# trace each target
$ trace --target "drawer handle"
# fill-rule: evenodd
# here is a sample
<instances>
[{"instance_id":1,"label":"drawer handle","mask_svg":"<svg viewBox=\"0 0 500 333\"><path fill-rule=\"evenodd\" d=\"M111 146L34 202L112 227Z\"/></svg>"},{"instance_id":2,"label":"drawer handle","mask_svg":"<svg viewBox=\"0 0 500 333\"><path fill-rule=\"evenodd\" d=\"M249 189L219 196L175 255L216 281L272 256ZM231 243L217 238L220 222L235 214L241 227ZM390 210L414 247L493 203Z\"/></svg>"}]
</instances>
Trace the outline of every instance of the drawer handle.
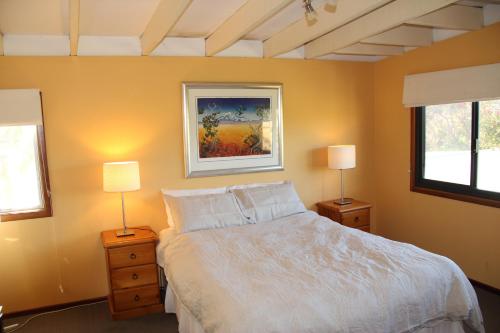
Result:
<instances>
[{"instance_id":1,"label":"drawer handle","mask_svg":"<svg viewBox=\"0 0 500 333\"><path fill-rule=\"evenodd\" d=\"M358 222L359 221L359 217L357 215L354 219L355 222Z\"/></svg>"},{"instance_id":2,"label":"drawer handle","mask_svg":"<svg viewBox=\"0 0 500 333\"><path fill-rule=\"evenodd\" d=\"M138 274L134 273L132 276L133 281L134 280L137 280L138 278Z\"/></svg>"},{"instance_id":3,"label":"drawer handle","mask_svg":"<svg viewBox=\"0 0 500 333\"><path fill-rule=\"evenodd\" d=\"M135 253L131 253L129 256L129 258L133 260L133 259L137 259L135 258L137 257Z\"/></svg>"},{"instance_id":4,"label":"drawer handle","mask_svg":"<svg viewBox=\"0 0 500 333\"><path fill-rule=\"evenodd\" d=\"M135 295L134 300L134 301L138 302L140 300L140 296L139 295Z\"/></svg>"}]
</instances>

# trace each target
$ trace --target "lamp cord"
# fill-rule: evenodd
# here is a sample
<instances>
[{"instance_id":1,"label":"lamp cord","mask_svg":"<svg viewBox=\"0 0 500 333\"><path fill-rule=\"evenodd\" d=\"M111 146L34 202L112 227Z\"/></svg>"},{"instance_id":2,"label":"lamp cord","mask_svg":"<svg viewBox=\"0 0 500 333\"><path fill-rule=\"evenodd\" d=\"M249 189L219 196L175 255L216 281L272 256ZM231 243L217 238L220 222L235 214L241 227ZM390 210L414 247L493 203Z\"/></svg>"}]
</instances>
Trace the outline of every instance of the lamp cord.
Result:
<instances>
[{"instance_id":1,"label":"lamp cord","mask_svg":"<svg viewBox=\"0 0 500 333\"><path fill-rule=\"evenodd\" d=\"M98 304L108 301L104 300L100 301L86 304L81 304L58 310L49 311L37 314L32 316L26 320L21 324L18 326L9 329L8 326L5 328L5 333L11 333L19 330L24 327L32 320L38 317L50 314L62 312L72 309L77 308ZM9 326L12 326L17 324L13 324Z\"/></svg>"}]
</instances>

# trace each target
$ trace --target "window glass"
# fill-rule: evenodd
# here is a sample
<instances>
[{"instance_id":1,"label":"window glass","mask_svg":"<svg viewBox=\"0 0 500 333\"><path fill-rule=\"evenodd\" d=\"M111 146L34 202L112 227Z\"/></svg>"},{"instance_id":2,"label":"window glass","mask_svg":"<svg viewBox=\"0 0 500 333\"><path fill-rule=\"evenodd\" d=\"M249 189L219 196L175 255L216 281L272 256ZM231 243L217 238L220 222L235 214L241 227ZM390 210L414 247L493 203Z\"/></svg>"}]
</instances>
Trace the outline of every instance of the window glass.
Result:
<instances>
[{"instance_id":1,"label":"window glass","mask_svg":"<svg viewBox=\"0 0 500 333\"><path fill-rule=\"evenodd\" d=\"M424 178L427 179L459 184L470 185L471 147L471 135L472 103L468 102L464 103L459 103L428 106L425 109L425 147Z\"/></svg>"},{"instance_id":2,"label":"window glass","mask_svg":"<svg viewBox=\"0 0 500 333\"><path fill-rule=\"evenodd\" d=\"M0 126L0 213L18 212L29 211L40 209L44 207L40 182L40 171L38 154L37 125L29 125L27 126Z\"/></svg>"},{"instance_id":3,"label":"window glass","mask_svg":"<svg viewBox=\"0 0 500 333\"><path fill-rule=\"evenodd\" d=\"M479 102L479 140L478 165L477 188L490 191L500 192L500 100L487 101Z\"/></svg>"}]
</instances>

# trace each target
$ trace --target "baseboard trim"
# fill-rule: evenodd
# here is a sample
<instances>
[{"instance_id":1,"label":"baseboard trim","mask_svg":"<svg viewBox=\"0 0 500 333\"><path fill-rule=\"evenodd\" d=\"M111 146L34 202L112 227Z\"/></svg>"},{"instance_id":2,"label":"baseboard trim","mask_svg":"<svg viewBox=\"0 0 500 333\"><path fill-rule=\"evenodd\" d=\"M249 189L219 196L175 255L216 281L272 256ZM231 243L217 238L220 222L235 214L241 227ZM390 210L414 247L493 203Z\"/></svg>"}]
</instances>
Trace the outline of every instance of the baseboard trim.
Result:
<instances>
[{"instance_id":1,"label":"baseboard trim","mask_svg":"<svg viewBox=\"0 0 500 333\"><path fill-rule=\"evenodd\" d=\"M470 278L469 279L469 280L471 283L473 285L480 288L484 289L497 295L500 295L500 289L497 288L483 283Z\"/></svg>"},{"instance_id":2,"label":"baseboard trim","mask_svg":"<svg viewBox=\"0 0 500 333\"><path fill-rule=\"evenodd\" d=\"M45 306L7 313L4 313L4 318L7 319L16 317L21 316L29 315L46 312L58 310L75 306L88 304L107 300L107 296L100 297L71 302Z\"/></svg>"}]
</instances>

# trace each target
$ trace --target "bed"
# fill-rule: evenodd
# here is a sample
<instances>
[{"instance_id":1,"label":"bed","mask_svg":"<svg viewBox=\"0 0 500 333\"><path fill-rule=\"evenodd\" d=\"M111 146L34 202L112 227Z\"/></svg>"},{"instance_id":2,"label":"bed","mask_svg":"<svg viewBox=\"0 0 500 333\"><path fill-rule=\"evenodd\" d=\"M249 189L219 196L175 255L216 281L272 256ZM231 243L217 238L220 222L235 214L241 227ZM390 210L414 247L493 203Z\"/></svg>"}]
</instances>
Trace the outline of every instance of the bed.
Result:
<instances>
[{"instance_id":1,"label":"bed","mask_svg":"<svg viewBox=\"0 0 500 333\"><path fill-rule=\"evenodd\" d=\"M168 282L165 305L166 312L175 312L179 320L179 332L184 333L238 332L394 332L442 333L484 332L481 314L475 292L462 270L450 259L423 250L412 245L393 241L341 225L306 209L296 202L298 195L289 195L284 201L279 198L287 193L268 191L261 195L266 208L264 213L249 210L243 199L237 197L235 201L243 213L242 221L232 225L204 228L199 225L193 230L186 231L173 226L162 231L157 249L158 261L163 268ZM202 203L190 201L186 207L196 207L187 211L197 219L200 211L213 213L222 203L212 198L212 206L204 210ZM167 211L170 220L180 219L179 215ZM255 204L259 198L255 195L245 202ZM171 201L167 205L176 206Z\"/></svg>"}]
</instances>

